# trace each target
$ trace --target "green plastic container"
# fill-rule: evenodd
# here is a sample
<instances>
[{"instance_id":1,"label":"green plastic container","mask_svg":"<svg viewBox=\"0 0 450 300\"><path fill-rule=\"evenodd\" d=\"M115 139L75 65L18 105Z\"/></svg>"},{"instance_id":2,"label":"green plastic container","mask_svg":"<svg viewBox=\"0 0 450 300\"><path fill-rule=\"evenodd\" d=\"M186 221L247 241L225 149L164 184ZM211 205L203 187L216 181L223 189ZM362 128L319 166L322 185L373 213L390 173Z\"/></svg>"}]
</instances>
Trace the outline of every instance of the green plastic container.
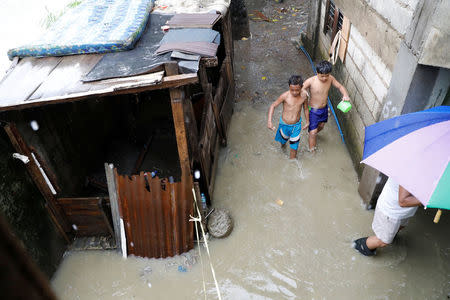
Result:
<instances>
[{"instance_id":1,"label":"green plastic container","mask_svg":"<svg viewBox=\"0 0 450 300\"><path fill-rule=\"evenodd\" d=\"M337 108L343 112L344 113L346 113L351 110L352 106L350 102L348 101L341 101L337 106Z\"/></svg>"}]
</instances>

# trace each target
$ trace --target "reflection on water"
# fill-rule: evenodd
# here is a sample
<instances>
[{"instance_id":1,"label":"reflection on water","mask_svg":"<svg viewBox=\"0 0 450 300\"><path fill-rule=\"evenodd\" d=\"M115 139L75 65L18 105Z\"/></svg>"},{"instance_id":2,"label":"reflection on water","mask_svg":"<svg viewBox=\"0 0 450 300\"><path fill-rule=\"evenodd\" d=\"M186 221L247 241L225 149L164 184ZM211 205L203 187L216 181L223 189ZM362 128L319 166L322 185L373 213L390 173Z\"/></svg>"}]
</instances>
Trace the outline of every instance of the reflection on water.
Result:
<instances>
[{"instance_id":1,"label":"reflection on water","mask_svg":"<svg viewBox=\"0 0 450 300\"><path fill-rule=\"evenodd\" d=\"M352 239L372 233L370 228L373 212L364 210L357 192L357 178L345 147L341 142L334 122L330 121L318 141L320 150L314 155L306 151L306 143L302 144L297 160L288 160L288 151L283 151L273 140L273 133L265 127L268 104L255 105L248 102L239 102L231 124L229 146L221 151L214 197L214 205L231 211L235 224L234 231L227 239L210 241L210 247L221 292L224 299L407 299L444 299L450 291L450 244L448 237L449 220L445 214L438 225L432 223L432 212L420 210L407 229L400 234L393 246L380 250L378 256L373 258L364 257L351 248ZM133 257L123 260L116 252L73 252L66 257L52 283L60 299L203 299L201 265L196 248L187 254L169 259L146 259ZM207 261L203 261L208 299L216 299L214 283ZM276 204L276 199L282 199L283 205ZM302 142L307 138L303 132Z\"/></svg>"}]
</instances>

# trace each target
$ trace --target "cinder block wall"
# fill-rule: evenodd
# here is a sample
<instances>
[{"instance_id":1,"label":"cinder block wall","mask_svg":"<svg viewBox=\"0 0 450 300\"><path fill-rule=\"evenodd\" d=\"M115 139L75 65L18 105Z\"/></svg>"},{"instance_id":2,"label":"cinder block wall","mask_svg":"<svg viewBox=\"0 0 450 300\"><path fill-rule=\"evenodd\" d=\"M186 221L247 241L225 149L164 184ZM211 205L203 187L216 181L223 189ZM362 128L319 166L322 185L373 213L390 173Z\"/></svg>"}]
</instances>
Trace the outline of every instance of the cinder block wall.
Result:
<instances>
[{"instance_id":1,"label":"cinder block wall","mask_svg":"<svg viewBox=\"0 0 450 300\"><path fill-rule=\"evenodd\" d=\"M337 113L344 132L345 138L355 166L360 177L363 169L360 163L362 157L364 140L364 127L379 121L390 84L393 70L401 42L412 20L415 7L419 0L334 0L335 5L340 9L342 14L350 19L351 25L347 54L343 64L339 59L334 67L333 74L348 90L354 108L347 114ZM318 41L315 55L316 61L329 58L328 52L331 44L330 36L323 33L326 4L326 0L320 0L320 15L315 29L318 34ZM340 93L333 88L329 96L335 106L341 99ZM311 29L315 26L307 26Z\"/></svg>"}]
</instances>

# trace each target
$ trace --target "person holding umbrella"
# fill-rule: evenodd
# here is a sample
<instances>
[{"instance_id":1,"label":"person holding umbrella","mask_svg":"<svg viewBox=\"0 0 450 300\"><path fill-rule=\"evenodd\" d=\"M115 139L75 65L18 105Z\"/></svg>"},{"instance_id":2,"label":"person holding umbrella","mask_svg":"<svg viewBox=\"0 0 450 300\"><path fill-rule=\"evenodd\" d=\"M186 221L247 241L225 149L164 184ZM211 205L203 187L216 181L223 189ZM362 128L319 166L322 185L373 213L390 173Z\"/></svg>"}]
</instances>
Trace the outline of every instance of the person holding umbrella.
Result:
<instances>
[{"instance_id":1,"label":"person holding umbrella","mask_svg":"<svg viewBox=\"0 0 450 300\"><path fill-rule=\"evenodd\" d=\"M362 238L355 241L355 248L364 255L375 255L375 249L390 243L400 228L405 224L407 219L415 214L418 205L423 204L425 208L438 208L434 222L437 223L442 209L450 210L450 106L439 106L426 110L402 115L373 124L365 128L365 137L363 158L362 163L372 167L389 176L388 180L378 200L373 223L375 235L367 238Z\"/></svg>"},{"instance_id":2,"label":"person holding umbrella","mask_svg":"<svg viewBox=\"0 0 450 300\"><path fill-rule=\"evenodd\" d=\"M409 218L413 216L421 202L403 187L395 182L393 178L388 178L383 190L378 199L373 220L372 227L375 235L367 237L360 238L354 241L354 248L362 254L366 256L372 256L376 254L376 249L391 244L396 235L407 223Z\"/></svg>"}]
</instances>

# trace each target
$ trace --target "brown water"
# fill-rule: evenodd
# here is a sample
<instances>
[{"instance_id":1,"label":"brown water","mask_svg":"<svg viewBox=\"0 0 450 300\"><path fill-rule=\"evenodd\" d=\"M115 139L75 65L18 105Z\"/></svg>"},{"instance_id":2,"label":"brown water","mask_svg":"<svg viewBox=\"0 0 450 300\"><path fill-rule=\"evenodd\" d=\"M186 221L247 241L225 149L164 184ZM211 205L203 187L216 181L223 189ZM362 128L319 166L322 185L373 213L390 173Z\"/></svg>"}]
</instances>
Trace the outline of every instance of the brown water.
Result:
<instances>
[{"instance_id":1,"label":"brown water","mask_svg":"<svg viewBox=\"0 0 450 300\"><path fill-rule=\"evenodd\" d=\"M223 299L446 299L450 291L450 214L444 214L437 225L432 222L434 211L420 209L407 228L401 232L393 245L379 251L377 257L364 257L350 247L354 239L371 234L372 211L366 211L357 192L358 180L348 153L332 117L319 137L317 154L306 152L307 134L303 132L297 160L288 160L288 149L283 151L273 139L275 134L266 128L268 107L287 86L287 79L293 73L300 73L306 77L312 74L309 63L291 44L289 39L307 18L301 12L286 14L280 23L251 22L252 39L235 42L235 68L238 98L229 131L228 147L221 149L214 196L213 206L230 210L235 224L233 232L228 238L209 240L212 260ZM69 252L51 282L60 299L204 299L202 270L197 247L187 254L164 260L131 257L125 260L115 252ZM205 250L202 249L207 299L218 299ZM294 0L282 3L247 3L248 10L259 9L269 16L278 7L294 8ZM273 120L276 125L281 113L278 108ZM296 7L305 8L307 3L299 0ZM277 200L283 200L283 205L277 204Z\"/></svg>"}]
</instances>

